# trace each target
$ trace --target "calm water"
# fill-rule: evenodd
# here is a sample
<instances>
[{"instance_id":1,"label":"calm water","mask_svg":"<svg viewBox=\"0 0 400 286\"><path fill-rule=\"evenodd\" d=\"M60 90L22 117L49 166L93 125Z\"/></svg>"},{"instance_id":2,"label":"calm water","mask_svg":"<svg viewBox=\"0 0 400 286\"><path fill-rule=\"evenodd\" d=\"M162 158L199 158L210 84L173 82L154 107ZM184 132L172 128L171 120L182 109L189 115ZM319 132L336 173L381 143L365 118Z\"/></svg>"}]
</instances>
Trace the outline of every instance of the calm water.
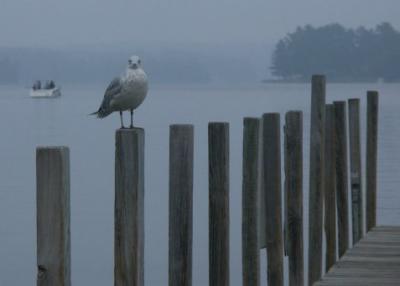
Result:
<instances>
[{"instance_id":1,"label":"calm water","mask_svg":"<svg viewBox=\"0 0 400 286\"><path fill-rule=\"evenodd\" d=\"M35 285L36 265L35 190L35 148L39 145L68 145L71 152L71 197L72 279L73 285L113 285L113 226L114 182L114 130L119 127L118 114L102 120L86 116L90 112L96 110L101 99L104 85L85 87L63 87L63 97L56 99L29 99L27 90L13 87L0 87L0 102L2 109L0 116L0 129L2 133L0 144L0 270L0 285ZM135 124L146 129L145 180L145 216L146 226L145 259L146 285L167 285L168 205L168 125L174 123L193 123L195 128L194 218L193 285L208 285L208 235L207 130L208 121L229 121L231 130L231 285L241 285L241 180L242 118L246 116L259 116L265 112L279 112L283 115L288 110L304 110L304 152L305 172L304 187L307 202L308 182L308 146L310 85L262 85L253 87L229 88L183 87L178 88L152 87L148 97L135 115ZM400 115L400 85L332 85L327 86L327 101L358 97L362 99L362 133L365 138L365 93L367 89L380 90L379 161L379 177L378 224L397 224L400 220L400 193L397 189L400 185L400 141ZM262 252L262 277L265 277L265 253Z\"/></svg>"}]
</instances>

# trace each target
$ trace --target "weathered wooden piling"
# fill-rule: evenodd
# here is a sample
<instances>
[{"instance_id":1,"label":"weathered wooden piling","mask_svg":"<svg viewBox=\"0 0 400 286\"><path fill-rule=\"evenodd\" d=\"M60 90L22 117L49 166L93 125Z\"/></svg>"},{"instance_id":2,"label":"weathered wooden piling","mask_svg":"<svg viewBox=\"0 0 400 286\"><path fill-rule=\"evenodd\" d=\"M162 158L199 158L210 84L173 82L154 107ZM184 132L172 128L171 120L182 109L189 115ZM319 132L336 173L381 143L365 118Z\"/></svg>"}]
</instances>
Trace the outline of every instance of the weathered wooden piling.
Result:
<instances>
[{"instance_id":1,"label":"weathered wooden piling","mask_svg":"<svg viewBox=\"0 0 400 286\"><path fill-rule=\"evenodd\" d=\"M334 125L334 107L331 103L326 106L325 136L325 191L324 195L325 209L325 225L326 247L326 256L325 263L327 272L333 265L336 261L336 203L335 162L335 138L334 134L335 130Z\"/></svg>"},{"instance_id":2,"label":"weathered wooden piling","mask_svg":"<svg viewBox=\"0 0 400 286\"><path fill-rule=\"evenodd\" d=\"M303 240L303 190L302 186L303 182L303 157L302 153L303 127L303 119L302 112L297 111L286 112L285 123L285 168L285 196L287 200L285 213L287 224L287 246L289 261L289 286L300 286L304 285Z\"/></svg>"},{"instance_id":3,"label":"weathered wooden piling","mask_svg":"<svg viewBox=\"0 0 400 286\"><path fill-rule=\"evenodd\" d=\"M229 286L229 123L221 123L215 122L208 125L209 168L209 286Z\"/></svg>"},{"instance_id":4,"label":"weathered wooden piling","mask_svg":"<svg viewBox=\"0 0 400 286\"><path fill-rule=\"evenodd\" d=\"M193 146L194 129L193 125L170 125L169 174L169 286L192 286L192 242L193 220Z\"/></svg>"},{"instance_id":5,"label":"weathered wooden piling","mask_svg":"<svg viewBox=\"0 0 400 286\"><path fill-rule=\"evenodd\" d=\"M259 191L258 198L259 202L258 235L259 245L259 249L266 249L267 245L266 238L266 208L265 204L266 198L263 175L264 171L263 152L263 121L261 117L259 124L259 148L258 153L259 151L259 173L258 171L259 177Z\"/></svg>"},{"instance_id":6,"label":"weathered wooden piling","mask_svg":"<svg viewBox=\"0 0 400 286\"><path fill-rule=\"evenodd\" d=\"M120 129L116 131L115 172L115 201L114 224L114 286L126 286L131 285L140 286L144 286L144 130L140 128L135 128L131 129Z\"/></svg>"},{"instance_id":7,"label":"weathered wooden piling","mask_svg":"<svg viewBox=\"0 0 400 286\"><path fill-rule=\"evenodd\" d=\"M259 205L259 146L260 120L257 118L244 118L243 143L243 160L242 201L242 248L243 286L260 286L260 265L258 225Z\"/></svg>"},{"instance_id":8,"label":"weathered wooden piling","mask_svg":"<svg viewBox=\"0 0 400 286\"><path fill-rule=\"evenodd\" d=\"M36 151L36 169L37 189L36 193L37 213L37 285L40 286L71 286L71 261L70 238L70 174L69 149L66 147L39 147Z\"/></svg>"},{"instance_id":9,"label":"weathered wooden piling","mask_svg":"<svg viewBox=\"0 0 400 286\"><path fill-rule=\"evenodd\" d=\"M360 129L360 99L349 99L348 102L349 124L349 136L350 170L350 176L352 215L352 227L353 245L361 239L363 235L363 206L362 177L361 152Z\"/></svg>"},{"instance_id":10,"label":"weathered wooden piling","mask_svg":"<svg viewBox=\"0 0 400 286\"><path fill-rule=\"evenodd\" d=\"M309 189L309 244L308 267L308 283L311 285L321 278L322 266L322 231L323 213L324 173L324 138L325 116L325 98L326 96L325 77L321 75L314 75L312 78L311 112L310 137L310 166Z\"/></svg>"},{"instance_id":11,"label":"weathered wooden piling","mask_svg":"<svg viewBox=\"0 0 400 286\"><path fill-rule=\"evenodd\" d=\"M379 100L379 96L377 91L367 91L367 132L366 155L366 215L367 215L366 219L367 231L371 230L372 228L376 226L377 190L377 151L378 129L378 120Z\"/></svg>"},{"instance_id":12,"label":"weathered wooden piling","mask_svg":"<svg viewBox=\"0 0 400 286\"><path fill-rule=\"evenodd\" d=\"M281 158L280 135L280 115L277 113L268 113L263 115L263 165L264 163L263 175L266 205L266 231L268 272L268 285L283 286L283 250L282 227L282 210L281 187Z\"/></svg>"},{"instance_id":13,"label":"weathered wooden piling","mask_svg":"<svg viewBox=\"0 0 400 286\"><path fill-rule=\"evenodd\" d=\"M336 155L336 180L337 202L338 224L338 241L339 259L349 247L349 238L348 203L348 189L347 146L346 101L339 101L334 103L335 115L335 127L336 149L335 151Z\"/></svg>"}]
</instances>

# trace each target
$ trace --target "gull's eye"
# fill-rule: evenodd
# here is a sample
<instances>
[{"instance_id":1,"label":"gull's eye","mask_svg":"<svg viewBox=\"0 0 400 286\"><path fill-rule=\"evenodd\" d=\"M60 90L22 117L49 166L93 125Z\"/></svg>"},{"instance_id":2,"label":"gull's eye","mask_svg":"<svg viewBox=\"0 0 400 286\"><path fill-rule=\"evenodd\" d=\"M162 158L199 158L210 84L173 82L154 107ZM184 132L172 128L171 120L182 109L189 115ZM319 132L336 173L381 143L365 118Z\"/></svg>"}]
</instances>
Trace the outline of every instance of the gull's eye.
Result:
<instances>
[{"instance_id":1,"label":"gull's eye","mask_svg":"<svg viewBox=\"0 0 400 286\"><path fill-rule=\"evenodd\" d=\"M132 64L132 60L128 60L128 63L131 64Z\"/></svg>"}]
</instances>

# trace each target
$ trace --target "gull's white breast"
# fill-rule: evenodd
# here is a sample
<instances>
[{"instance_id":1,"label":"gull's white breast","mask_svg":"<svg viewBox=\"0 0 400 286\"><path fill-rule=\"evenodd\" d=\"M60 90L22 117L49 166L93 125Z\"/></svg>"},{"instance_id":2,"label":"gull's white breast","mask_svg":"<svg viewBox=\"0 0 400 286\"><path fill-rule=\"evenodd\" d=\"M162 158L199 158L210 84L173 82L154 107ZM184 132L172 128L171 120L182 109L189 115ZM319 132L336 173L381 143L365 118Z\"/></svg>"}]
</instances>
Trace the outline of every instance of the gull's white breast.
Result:
<instances>
[{"instance_id":1,"label":"gull's white breast","mask_svg":"<svg viewBox=\"0 0 400 286\"><path fill-rule=\"evenodd\" d=\"M148 88L147 77L144 71L140 68L134 70L128 69L125 75L121 79L122 88L120 93L110 102L110 106L111 106L113 110L128 110L137 108L143 101L146 97Z\"/></svg>"}]
</instances>

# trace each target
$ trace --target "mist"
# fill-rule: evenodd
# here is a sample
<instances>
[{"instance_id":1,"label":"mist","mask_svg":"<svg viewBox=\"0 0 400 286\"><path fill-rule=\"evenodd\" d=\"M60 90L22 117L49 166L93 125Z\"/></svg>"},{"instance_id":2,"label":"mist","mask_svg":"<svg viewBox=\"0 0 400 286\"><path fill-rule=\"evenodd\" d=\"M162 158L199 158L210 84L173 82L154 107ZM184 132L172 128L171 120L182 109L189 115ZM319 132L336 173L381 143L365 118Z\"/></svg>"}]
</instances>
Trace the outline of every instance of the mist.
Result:
<instances>
[{"instance_id":1,"label":"mist","mask_svg":"<svg viewBox=\"0 0 400 286\"><path fill-rule=\"evenodd\" d=\"M129 44L144 46L166 44L205 43L233 44L238 43L258 43L273 42L297 26L306 24L321 25L333 22L337 22L350 27L362 25L371 26L383 21L388 21L398 28L400 21L397 14L400 9L400 1L388 0L382 2L367 0L333 1L307 0L299 2L285 0L261 1L256 0L244 1L235 0L225 1L185 1L181 0L163 1L158 0L140 1L75 0L67 1L39 0L2 0L0 6L0 32L2 45L14 46L45 47L96 45L118 46Z\"/></svg>"},{"instance_id":2,"label":"mist","mask_svg":"<svg viewBox=\"0 0 400 286\"><path fill-rule=\"evenodd\" d=\"M133 54L140 55L153 83L230 83L257 83L268 77L272 51L277 41L298 26L309 24L317 26L336 22L350 28L360 26L372 27L383 21L389 22L396 28L400 28L400 20L397 15L400 10L400 2L393 0L383 2L359 0L345 1L332 1L308 0L299 2L274 0L270 1L213 1L209 0L201 1L132 1L78 0L64 1L42 0L2 0L0 4L0 65L15 73L3 78L3 82L29 85L31 81L40 78L53 78L64 83L88 83L108 81L112 77L117 76L125 67L127 58Z\"/></svg>"}]
</instances>

